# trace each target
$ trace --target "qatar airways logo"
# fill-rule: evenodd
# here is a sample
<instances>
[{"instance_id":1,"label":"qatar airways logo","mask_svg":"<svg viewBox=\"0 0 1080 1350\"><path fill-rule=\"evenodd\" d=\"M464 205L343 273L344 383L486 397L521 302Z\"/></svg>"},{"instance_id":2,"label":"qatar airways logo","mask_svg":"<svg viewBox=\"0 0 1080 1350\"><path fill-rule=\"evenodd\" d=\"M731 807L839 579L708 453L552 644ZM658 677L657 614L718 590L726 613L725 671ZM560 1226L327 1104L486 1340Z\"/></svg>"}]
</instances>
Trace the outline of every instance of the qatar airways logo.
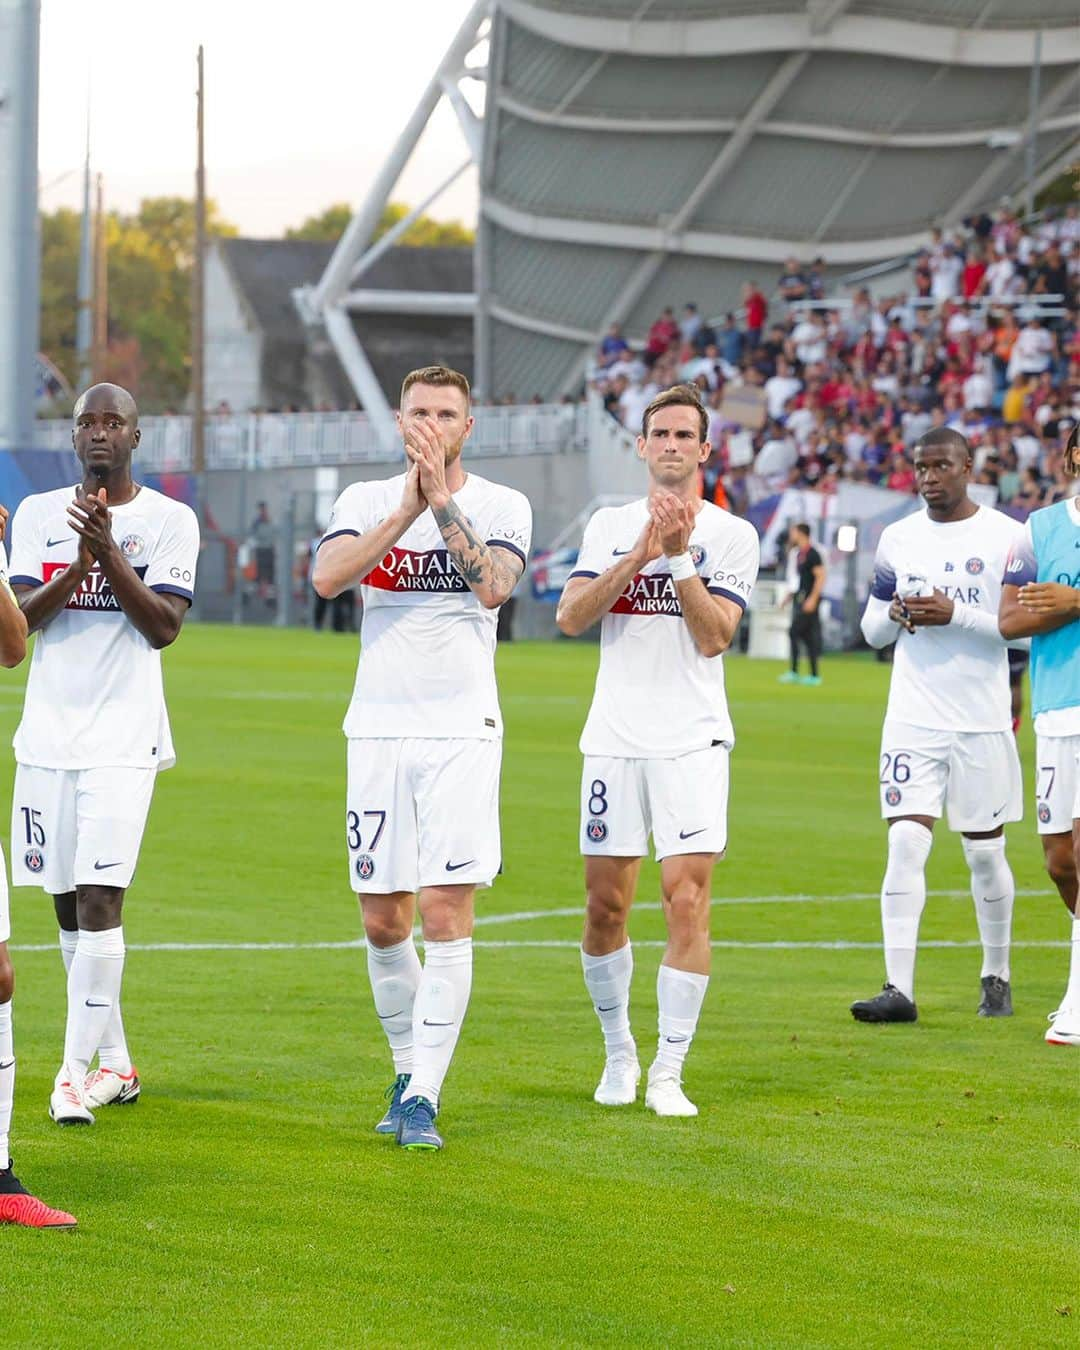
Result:
<instances>
[{"instance_id":1,"label":"qatar airways logo","mask_svg":"<svg viewBox=\"0 0 1080 1350\"><path fill-rule=\"evenodd\" d=\"M362 584L384 590L400 592L457 593L465 592L468 588L445 548L419 552L395 547L387 553L376 567L363 578Z\"/></svg>"},{"instance_id":2,"label":"qatar airways logo","mask_svg":"<svg viewBox=\"0 0 1080 1350\"><path fill-rule=\"evenodd\" d=\"M667 615L681 618L682 612L677 596L674 582L669 573L647 575L639 573L635 575L609 612L616 614L647 615Z\"/></svg>"},{"instance_id":3,"label":"qatar airways logo","mask_svg":"<svg viewBox=\"0 0 1080 1350\"><path fill-rule=\"evenodd\" d=\"M109 582L96 562L79 587L67 602L65 609L83 611L106 611L119 612L121 608ZM43 563L43 582L47 583L68 567L68 563ZM144 577L147 569L144 565L133 569L140 578Z\"/></svg>"}]
</instances>

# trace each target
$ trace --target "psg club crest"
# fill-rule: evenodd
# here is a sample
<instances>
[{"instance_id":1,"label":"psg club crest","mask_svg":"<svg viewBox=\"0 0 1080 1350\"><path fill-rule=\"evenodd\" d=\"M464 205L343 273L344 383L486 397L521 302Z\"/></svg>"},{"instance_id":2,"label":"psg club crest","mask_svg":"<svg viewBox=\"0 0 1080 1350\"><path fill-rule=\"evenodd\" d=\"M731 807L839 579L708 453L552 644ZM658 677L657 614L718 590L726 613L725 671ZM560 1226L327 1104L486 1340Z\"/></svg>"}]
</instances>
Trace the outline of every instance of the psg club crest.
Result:
<instances>
[{"instance_id":1,"label":"psg club crest","mask_svg":"<svg viewBox=\"0 0 1080 1350\"><path fill-rule=\"evenodd\" d=\"M885 793L885 801L890 806L896 806L900 803L902 796L900 789L894 786L889 786Z\"/></svg>"},{"instance_id":2,"label":"psg club crest","mask_svg":"<svg viewBox=\"0 0 1080 1350\"><path fill-rule=\"evenodd\" d=\"M26 868L31 872L36 874L41 872L44 866L44 858L41 850L35 847L32 847L25 852L24 859Z\"/></svg>"},{"instance_id":3,"label":"psg club crest","mask_svg":"<svg viewBox=\"0 0 1080 1350\"><path fill-rule=\"evenodd\" d=\"M375 870L375 863L373 858L368 854L362 854L357 857L355 865L355 870L358 878L363 881L369 880L373 877Z\"/></svg>"},{"instance_id":4,"label":"psg club crest","mask_svg":"<svg viewBox=\"0 0 1080 1350\"><path fill-rule=\"evenodd\" d=\"M608 828L605 822L601 818L591 817L587 823L586 832L588 838L591 842L598 843L606 839L608 832Z\"/></svg>"},{"instance_id":5,"label":"psg club crest","mask_svg":"<svg viewBox=\"0 0 1080 1350\"><path fill-rule=\"evenodd\" d=\"M706 556L704 548L697 544L691 544L688 550L695 567L699 567L704 563Z\"/></svg>"},{"instance_id":6,"label":"psg club crest","mask_svg":"<svg viewBox=\"0 0 1080 1350\"><path fill-rule=\"evenodd\" d=\"M973 557L968 559L964 566L969 575L978 576L985 570L985 563L980 557Z\"/></svg>"},{"instance_id":7,"label":"psg club crest","mask_svg":"<svg viewBox=\"0 0 1080 1350\"><path fill-rule=\"evenodd\" d=\"M1051 811L1048 803L1044 802L1039 804L1037 813L1039 821L1044 824L1050 821Z\"/></svg>"},{"instance_id":8,"label":"psg club crest","mask_svg":"<svg viewBox=\"0 0 1080 1350\"><path fill-rule=\"evenodd\" d=\"M129 561L138 557L142 554L145 548L145 540L137 534L129 534L120 541L120 548L123 555Z\"/></svg>"}]
</instances>

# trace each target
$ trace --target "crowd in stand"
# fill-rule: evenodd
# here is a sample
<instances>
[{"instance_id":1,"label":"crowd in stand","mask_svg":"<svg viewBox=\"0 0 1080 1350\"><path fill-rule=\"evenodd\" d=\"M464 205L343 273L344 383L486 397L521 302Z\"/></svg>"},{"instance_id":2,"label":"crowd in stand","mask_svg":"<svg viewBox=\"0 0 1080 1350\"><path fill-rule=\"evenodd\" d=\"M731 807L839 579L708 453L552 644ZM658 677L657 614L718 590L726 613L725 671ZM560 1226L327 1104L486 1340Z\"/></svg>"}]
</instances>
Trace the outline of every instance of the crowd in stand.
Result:
<instances>
[{"instance_id":1,"label":"crowd in stand","mask_svg":"<svg viewBox=\"0 0 1080 1350\"><path fill-rule=\"evenodd\" d=\"M863 287L842 298L828 299L823 262L788 261L769 295L753 280L744 285L741 310L711 321L695 303L662 312L636 350L615 325L602 340L590 379L613 415L636 433L646 404L662 389L681 380L698 384L711 413L712 456L703 473L706 494L739 510L786 486L832 489L842 478L913 493L912 447L926 429L944 424L963 432L974 450L975 481L996 490L998 503L1022 512L1056 500L1070 489L1062 468L1064 444L1080 413L1080 211L1072 207L1025 227L1011 211L973 218L949 235L934 231L926 248L911 261L906 291L875 298Z\"/></svg>"}]
</instances>

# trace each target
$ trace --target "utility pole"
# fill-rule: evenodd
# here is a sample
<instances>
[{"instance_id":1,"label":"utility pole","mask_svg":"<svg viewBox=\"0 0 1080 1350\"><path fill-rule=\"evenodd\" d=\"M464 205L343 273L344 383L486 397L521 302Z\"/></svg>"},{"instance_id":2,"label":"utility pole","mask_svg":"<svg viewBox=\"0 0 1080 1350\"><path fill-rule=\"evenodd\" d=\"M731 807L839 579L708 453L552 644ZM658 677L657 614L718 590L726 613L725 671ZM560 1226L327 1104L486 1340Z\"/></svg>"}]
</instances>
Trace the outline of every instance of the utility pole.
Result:
<instances>
[{"instance_id":1,"label":"utility pole","mask_svg":"<svg viewBox=\"0 0 1080 1350\"><path fill-rule=\"evenodd\" d=\"M93 381L93 286L94 276L93 241L93 222L91 208L90 129L89 100L87 107L86 144L83 175L83 203L80 234L80 247L77 286L76 332L77 378L77 391L81 394Z\"/></svg>"},{"instance_id":2,"label":"utility pole","mask_svg":"<svg viewBox=\"0 0 1080 1350\"><path fill-rule=\"evenodd\" d=\"M106 222L103 193L103 176L99 172L97 179L94 248L92 378L95 383L104 380L108 351L108 294Z\"/></svg>"},{"instance_id":3,"label":"utility pole","mask_svg":"<svg viewBox=\"0 0 1080 1350\"><path fill-rule=\"evenodd\" d=\"M1033 59L1030 75L1029 90L1029 119L1025 159L1025 214L1029 217L1034 214L1035 204L1034 182L1036 167L1036 153L1039 123L1039 108L1042 54L1042 29L1037 29L1035 33Z\"/></svg>"},{"instance_id":4,"label":"utility pole","mask_svg":"<svg viewBox=\"0 0 1080 1350\"><path fill-rule=\"evenodd\" d=\"M204 380L205 330L204 301L204 266L206 242L206 215L204 137L204 51L200 43L197 58L197 154L195 204L195 237L192 276L191 321L192 468L197 475L205 471L205 403Z\"/></svg>"}]
</instances>

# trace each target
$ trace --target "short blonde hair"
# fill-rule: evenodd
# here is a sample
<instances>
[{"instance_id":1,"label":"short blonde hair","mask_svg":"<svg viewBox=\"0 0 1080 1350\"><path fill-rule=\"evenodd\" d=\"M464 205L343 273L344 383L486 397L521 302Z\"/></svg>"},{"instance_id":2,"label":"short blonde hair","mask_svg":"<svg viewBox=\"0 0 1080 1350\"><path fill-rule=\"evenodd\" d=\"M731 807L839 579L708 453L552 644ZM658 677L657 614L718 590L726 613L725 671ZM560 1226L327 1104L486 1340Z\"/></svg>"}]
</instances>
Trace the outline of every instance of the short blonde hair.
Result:
<instances>
[{"instance_id":1,"label":"short blonde hair","mask_svg":"<svg viewBox=\"0 0 1080 1350\"><path fill-rule=\"evenodd\" d=\"M410 371L404 379L401 388L399 407L404 407L407 392L414 385L419 383L439 387L454 387L464 395L467 405L471 404L471 393L468 379L459 372L441 365L434 365Z\"/></svg>"},{"instance_id":2,"label":"short blonde hair","mask_svg":"<svg viewBox=\"0 0 1080 1350\"><path fill-rule=\"evenodd\" d=\"M709 416L696 386L684 383L675 385L656 395L644 410L642 422L642 437L647 438L651 417L665 407L682 406L694 409L699 413L700 438L703 443L708 439Z\"/></svg>"}]
</instances>

